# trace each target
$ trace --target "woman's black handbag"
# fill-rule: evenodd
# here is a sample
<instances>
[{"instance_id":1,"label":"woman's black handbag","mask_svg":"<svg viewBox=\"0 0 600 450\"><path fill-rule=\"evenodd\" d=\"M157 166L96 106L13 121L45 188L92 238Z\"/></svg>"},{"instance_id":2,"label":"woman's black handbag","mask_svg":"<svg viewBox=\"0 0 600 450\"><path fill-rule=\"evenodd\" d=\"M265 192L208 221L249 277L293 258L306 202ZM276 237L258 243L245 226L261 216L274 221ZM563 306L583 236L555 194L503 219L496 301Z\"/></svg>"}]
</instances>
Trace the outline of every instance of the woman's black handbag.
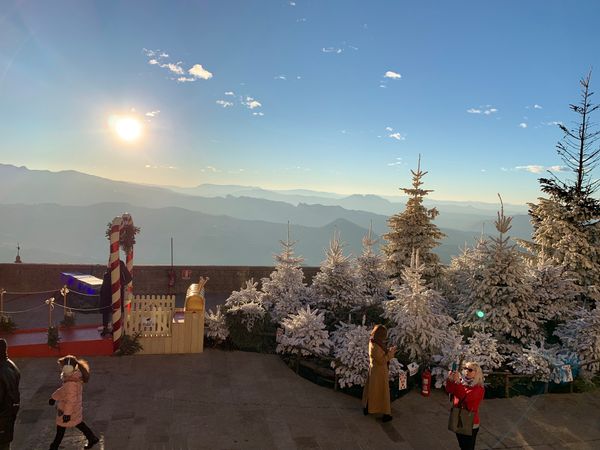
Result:
<instances>
[{"instance_id":1,"label":"woman's black handbag","mask_svg":"<svg viewBox=\"0 0 600 450\"><path fill-rule=\"evenodd\" d=\"M472 436L473 430L474 412L470 411L463 407L463 403L466 397L466 395L459 403L457 407L451 407L448 425L449 430L458 434Z\"/></svg>"}]
</instances>

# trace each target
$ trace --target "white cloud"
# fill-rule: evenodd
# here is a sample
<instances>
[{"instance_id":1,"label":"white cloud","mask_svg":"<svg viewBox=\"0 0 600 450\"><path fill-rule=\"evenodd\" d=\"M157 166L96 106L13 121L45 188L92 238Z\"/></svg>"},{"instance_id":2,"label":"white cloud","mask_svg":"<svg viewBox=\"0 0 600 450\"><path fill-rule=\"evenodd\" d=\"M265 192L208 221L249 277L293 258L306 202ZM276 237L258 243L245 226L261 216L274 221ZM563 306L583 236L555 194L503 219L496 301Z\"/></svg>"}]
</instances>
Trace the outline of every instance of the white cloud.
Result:
<instances>
[{"instance_id":1,"label":"white cloud","mask_svg":"<svg viewBox=\"0 0 600 450\"><path fill-rule=\"evenodd\" d=\"M224 95L229 96L235 96L234 92L230 91L228 91L224 93Z\"/></svg>"},{"instance_id":2,"label":"white cloud","mask_svg":"<svg viewBox=\"0 0 600 450\"><path fill-rule=\"evenodd\" d=\"M556 172L565 172L569 170L568 167L564 166L556 165L552 166L534 165L528 165L524 166L516 166L515 169L518 170L524 170L528 172L538 174L548 170Z\"/></svg>"},{"instance_id":3,"label":"white cloud","mask_svg":"<svg viewBox=\"0 0 600 450\"><path fill-rule=\"evenodd\" d=\"M562 125L563 123L560 121L551 121L549 122L542 122L543 125L552 126Z\"/></svg>"},{"instance_id":4,"label":"white cloud","mask_svg":"<svg viewBox=\"0 0 600 450\"><path fill-rule=\"evenodd\" d=\"M164 52L161 52L159 56L159 58L168 58L169 56L170 55Z\"/></svg>"},{"instance_id":5,"label":"white cloud","mask_svg":"<svg viewBox=\"0 0 600 450\"><path fill-rule=\"evenodd\" d=\"M274 79L287 80L287 77L284 75L278 75L274 77Z\"/></svg>"},{"instance_id":6,"label":"white cloud","mask_svg":"<svg viewBox=\"0 0 600 450\"><path fill-rule=\"evenodd\" d=\"M301 19L297 19L296 22L305 22L308 20L305 18L299 18Z\"/></svg>"},{"instance_id":7,"label":"white cloud","mask_svg":"<svg viewBox=\"0 0 600 450\"><path fill-rule=\"evenodd\" d=\"M152 65L156 65L160 63L155 59L153 58L148 61L148 64Z\"/></svg>"},{"instance_id":8,"label":"white cloud","mask_svg":"<svg viewBox=\"0 0 600 450\"><path fill-rule=\"evenodd\" d=\"M387 86L383 84L380 84L379 87L382 88L387 88Z\"/></svg>"},{"instance_id":9,"label":"white cloud","mask_svg":"<svg viewBox=\"0 0 600 450\"><path fill-rule=\"evenodd\" d=\"M322 47L322 52L327 53L334 53L338 54L342 53L342 49L340 48L328 47L324 47L323 49Z\"/></svg>"},{"instance_id":10,"label":"white cloud","mask_svg":"<svg viewBox=\"0 0 600 450\"><path fill-rule=\"evenodd\" d=\"M486 171L488 170L484 169L479 170L483 173L488 172Z\"/></svg>"},{"instance_id":11,"label":"white cloud","mask_svg":"<svg viewBox=\"0 0 600 450\"><path fill-rule=\"evenodd\" d=\"M393 128L388 126L388 127L385 128L386 131L391 131L389 132L393 131Z\"/></svg>"},{"instance_id":12,"label":"white cloud","mask_svg":"<svg viewBox=\"0 0 600 450\"><path fill-rule=\"evenodd\" d=\"M467 113L474 114L479 114L490 115L495 113L498 112L498 108L491 107L491 105L487 105L484 107L472 108L466 109Z\"/></svg>"},{"instance_id":13,"label":"white cloud","mask_svg":"<svg viewBox=\"0 0 600 450\"><path fill-rule=\"evenodd\" d=\"M262 104L258 101L251 97L246 97L246 99L245 103L249 109L254 109L260 107L262 107Z\"/></svg>"},{"instance_id":14,"label":"white cloud","mask_svg":"<svg viewBox=\"0 0 600 450\"><path fill-rule=\"evenodd\" d=\"M213 74L205 69L203 67L201 64L194 64L188 71L188 73L196 78L207 80L213 77Z\"/></svg>"},{"instance_id":15,"label":"white cloud","mask_svg":"<svg viewBox=\"0 0 600 450\"><path fill-rule=\"evenodd\" d=\"M192 77L179 77L178 76L177 81L183 83L188 82L192 82L196 81L196 79Z\"/></svg>"},{"instance_id":16,"label":"white cloud","mask_svg":"<svg viewBox=\"0 0 600 450\"><path fill-rule=\"evenodd\" d=\"M388 137L389 137L396 140L401 141L405 140L405 137L400 134L402 133L397 132L395 133L389 134Z\"/></svg>"},{"instance_id":17,"label":"white cloud","mask_svg":"<svg viewBox=\"0 0 600 450\"><path fill-rule=\"evenodd\" d=\"M527 123L523 122L520 122L522 123L519 123L518 127L519 125L519 127L524 129L528 127Z\"/></svg>"},{"instance_id":18,"label":"white cloud","mask_svg":"<svg viewBox=\"0 0 600 450\"><path fill-rule=\"evenodd\" d=\"M178 75L183 75L184 71L182 67L180 67L181 62L175 63L177 64L169 63L161 64L160 67L165 68Z\"/></svg>"},{"instance_id":19,"label":"white cloud","mask_svg":"<svg viewBox=\"0 0 600 450\"><path fill-rule=\"evenodd\" d=\"M402 158L397 156L396 161L387 164L387 166L392 166L401 165L402 163Z\"/></svg>"},{"instance_id":20,"label":"white cloud","mask_svg":"<svg viewBox=\"0 0 600 450\"><path fill-rule=\"evenodd\" d=\"M402 76L398 73L391 71L387 71L384 76L385 78L396 79L400 79L401 77Z\"/></svg>"},{"instance_id":21,"label":"white cloud","mask_svg":"<svg viewBox=\"0 0 600 450\"><path fill-rule=\"evenodd\" d=\"M542 106L538 104L534 104L533 107L535 109L543 109L543 107Z\"/></svg>"},{"instance_id":22,"label":"white cloud","mask_svg":"<svg viewBox=\"0 0 600 450\"><path fill-rule=\"evenodd\" d=\"M253 114L252 112L253 116L264 116L264 113L262 112L253 112Z\"/></svg>"},{"instance_id":23,"label":"white cloud","mask_svg":"<svg viewBox=\"0 0 600 450\"><path fill-rule=\"evenodd\" d=\"M213 166L206 166L205 168L201 168L200 171L201 172L205 172L218 173L223 172L220 170Z\"/></svg>"},{"instance_id":24,"label":"white cloud","mask_svg":"<svg viewBox=\"0 0 600 450\"><path fill-rule=\"evenodd\" d=\"M296 2L292 1L290 1L289 4L291 6L296 6Z\"/></svg>"},{"instance_id":25,"label":"white cloud","mask_svg":"<svg viewBox=\"0 0 600 450\"><path fill-rule=\"evenodd\" d=\"M350 45L348 45L349 48L353 50L358 51L359 49L360 48Z\"/></svg>"},{"instance_id":26,"label":"white cloud","mask_svg":"<svg viewBox=\"0 0 600 450\"><path fill-rule=\"evenodd\" d=\"M156 110L148 112L147 113L146 111L145 116L150 117L156 117L160 112L160 110Z\"/></svg>"},{"instance_id":27,"label":"white cloud","mask_svg":"<svg viewBox=\"0 0 600 450\"><path fill-rule=\"evenodd\" d=\"M233 103L228 101L222 100L217 100L216 103L220 105L224 108L230 107L233 106Z\"/></svg>"}]
</instances>

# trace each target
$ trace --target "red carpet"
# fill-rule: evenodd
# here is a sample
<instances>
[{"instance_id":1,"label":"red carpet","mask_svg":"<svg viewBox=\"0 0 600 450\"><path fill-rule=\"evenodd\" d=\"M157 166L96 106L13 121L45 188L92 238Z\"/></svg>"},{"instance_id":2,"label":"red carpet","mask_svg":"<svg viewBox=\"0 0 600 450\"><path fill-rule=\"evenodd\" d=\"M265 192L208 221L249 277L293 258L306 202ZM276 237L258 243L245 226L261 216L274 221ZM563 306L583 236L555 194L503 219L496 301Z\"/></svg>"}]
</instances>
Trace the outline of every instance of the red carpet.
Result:
<instances>
[{"instance_id":1,"label":"red carpet","mask_svg":"<svg viewBox=\"0 0 600 450\"><path fill-rule=\"evenodd\" d=\"M113 355L113 343L111 337L103 338L99 335L97 325L83 325L70 328L59 328L60 339L58 348L49 347L47 343L47 329L43 328L24 330L17 330L13 334L3 333L0 336L7 340L9 357L13 358L26 357L56 357L71 354L78 356L88 356L109 355Z\"/></svg>"}]
</instances>

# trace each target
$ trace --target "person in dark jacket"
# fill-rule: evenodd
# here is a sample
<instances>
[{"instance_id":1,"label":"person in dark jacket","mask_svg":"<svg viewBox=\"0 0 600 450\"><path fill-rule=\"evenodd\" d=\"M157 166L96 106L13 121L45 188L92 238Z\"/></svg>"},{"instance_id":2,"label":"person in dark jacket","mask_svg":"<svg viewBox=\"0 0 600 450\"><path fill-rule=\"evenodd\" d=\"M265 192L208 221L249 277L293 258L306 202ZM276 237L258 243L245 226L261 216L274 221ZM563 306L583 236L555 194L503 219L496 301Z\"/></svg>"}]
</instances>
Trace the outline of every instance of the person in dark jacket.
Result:
<instances>
[{"instance_id":1,"label":"person in dark jacket","mask_svg":"<svg viewBox=\"0 0 600 450\"><path fill-rule=\"evenodd\" d=\"M473 429L471 435L456 434L457 439L461 450L474 450L476 439L480 424L479 413L479 406L484 397L485 391L483 373L481 368L476 362L467 362L463 368L463 377L457 372L451 372L446 382L446 391L453 395L453 406L458 407L461 402L468 411L474 412Z\"/></svg>"},{"instance_id":2,"label":"person in dark jacket","mask_svg":"<svg viewBox=\"0 0 600 450\"><path fill-rule=\"evenodd\" d=\"M10 449L10 445L13 439L14 427L20 404L20 393L19 388L20 376L20 372L15 363L8 358L7 349L7 343L5 339L0 338L0 450L5 450Z\"/></svg>"},{"instance_id":3,"label":"person in dark jacket","mask_svg":"<svg viewBox=\"0 0 600 450\"><path fill-rule=\"evenodd\" d=\"M103 325L103 329L101 333L103 336L111 333L109 327L112 317L112 308L110 307L112 304L111 273L109 265L103 277L103 281L100 292L100 306L102 309ZM120 262L121 306L121 312L124 313L125 287L131 282L132 277L125 264L121 259Z\"/></svg>"}]
</instances>

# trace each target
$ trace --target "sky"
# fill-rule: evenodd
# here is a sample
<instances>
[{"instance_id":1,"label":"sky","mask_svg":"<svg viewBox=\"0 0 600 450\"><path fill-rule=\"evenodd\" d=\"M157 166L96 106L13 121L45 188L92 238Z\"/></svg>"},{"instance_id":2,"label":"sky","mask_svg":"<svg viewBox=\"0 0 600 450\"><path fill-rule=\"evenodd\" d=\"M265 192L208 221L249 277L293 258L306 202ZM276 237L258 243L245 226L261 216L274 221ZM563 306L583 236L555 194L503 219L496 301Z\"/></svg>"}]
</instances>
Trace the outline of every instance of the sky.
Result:
<instances>
[{"instance_id":1,"label":"sky","mask_svg":"<svg viewBox=\"0 0 600 450\"><path fill-rule=\"evenodd\" d=\"M269 189L308 189L349 194L398 195L400 187L408 187L419 156L431 199L495 202L499 192L508 203L524 203L540 197L538 179L550 167L562 178L569 177L554 147L562 137L557 122L571 126L576 118L568 106L579 100L579 80L593 67L600 68L599 1L357 1L297 0L115 1L55 0L51 2L2 0L0 10L0 162L34 169L75 170L117 180L163 185L193 186L205 183L260 186ZM592 89L600 84L600 71L592 74Z\"/></svg>"}]
</instances>

